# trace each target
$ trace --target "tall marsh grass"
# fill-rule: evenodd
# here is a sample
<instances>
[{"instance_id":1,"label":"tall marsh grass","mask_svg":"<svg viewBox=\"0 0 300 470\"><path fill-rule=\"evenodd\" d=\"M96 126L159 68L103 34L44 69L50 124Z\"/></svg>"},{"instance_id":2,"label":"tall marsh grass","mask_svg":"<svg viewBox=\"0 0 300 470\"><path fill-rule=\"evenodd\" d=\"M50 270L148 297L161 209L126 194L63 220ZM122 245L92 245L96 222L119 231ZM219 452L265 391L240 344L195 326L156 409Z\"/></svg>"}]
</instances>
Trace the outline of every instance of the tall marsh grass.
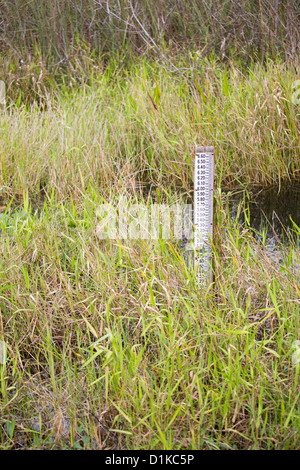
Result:
<instances>
[{"instance_id":1,"label":"tall marsh grass","mask_svg":"<svg viewBox=\"0 0 300 470\"><path fill-rule=\"evenodd\" d=\"M297 55L299 51L299 16L296 1L189 2L177 1L173 10L168 2L138 1L133 11L130 1L0 1L0 27L1 37L0 72L7 89L6 104L0 107L0 338L7 346L7 356L0 355L0 449L299 449L299 366L300 231L295 223L289 247L279 243L281 263L267 255L265 233L254 235L245 198L243 203L244 225L239 224L242 205L232 219L223 187L246 187L299 179L299 107L292 102L293 84L297 77ZM116 201L123 195L143 204L185 202L193 192L193 157L195 144L215 146L216 156L214 205L213 282L206 290L198 290L193 269L186 264L181 244L171 240L99 240L96 233L98 206L107 200Z\"/></svg>"},{"instance_id":2,"label":"tall marsh grass","mask_svg":"<svg viewBox=\"0 0 300 470\"><path fill-rule=\"evenodd\" d=\"M146 51L151 54L157 49L167 47L172 50L182 50L196 46L206 54L214 52L226 61L230 57L240 57L247 61L249 57L255 56L262 60L269 55L275 56L280 54L283 59L295 60L299 53L300 38L299 33L300 28L299 5L297 0L290 0L282 2L271 0L242 0L238 2L215 0L210 2L177 0L172 2L149 0L123 0L115 1L85 0L52 0L49 4L48 0L33 0L29 2L22 0L2 0L1 5L2 19L0 23L1 41L1 50L11 50L24 60L24 54L40 54L50 63L69 67L74 56L80 57L77 52L88 47L91 51L109 53L125 49L137 52Z\"/></svg>"},{"instance_id":3,"label":"tall marsh grass","mask_svg":"<svg viewBox=\"0 0 300 470\"><path fill-rule=\"evenodd\" d=\"M215 145L216 152L216 174L222 185L267 184L299 177L299 120L298 107L291 102L292 84L296 78L294 69L277 62L268 61L266 67L255 63L245 74L233 65L229 70L216 62L198 58L203 70L193 76L198 88L191 87L189 82L143 60L131 67L130 71L117 72L113 67L94 75L90 85L83 85L70 92L69 85L44 96L46 110L40 110L37 104L17 106L11 102L0 114L1 133L0 148L2 163L0 178L3 195L20 197L25 189L32 199L54 190L63 200L67 194L79 199L89 184L103 192L113 187L130 187L134 190L141 186L174 187L189 192L192 188L193 154L196 143Z\"/></svg>"},{"instance_id":4,"label":"tall marsh grass","mask_svg":"<svg viewBox=\"0 0 300 470\"><path fill-rule=\"evenodd\" d=\"M25 194L22 202L23 212L11 223L7 212L2 219L2 225L14 227L13 232L2 234L0 241L1 319L1 339L7 343L7 362L0 366L1 399L0 448L156 449L299 449L299 363L293 359L299 336L299 252L292 244L289 249L282 247L283 263L277 264L267 258L263 246L255 241L246 219L242 230L237 218L232 221L226 208L226 197L218 190L215 197L214 282L204 293L198 290L193 272L188 269L177 245L171 241L99 241L95 232L95 210L104 199L90 187L79 202L61 201L53 194L37 212L32 209Z\"/></svg>"}]
</instances>

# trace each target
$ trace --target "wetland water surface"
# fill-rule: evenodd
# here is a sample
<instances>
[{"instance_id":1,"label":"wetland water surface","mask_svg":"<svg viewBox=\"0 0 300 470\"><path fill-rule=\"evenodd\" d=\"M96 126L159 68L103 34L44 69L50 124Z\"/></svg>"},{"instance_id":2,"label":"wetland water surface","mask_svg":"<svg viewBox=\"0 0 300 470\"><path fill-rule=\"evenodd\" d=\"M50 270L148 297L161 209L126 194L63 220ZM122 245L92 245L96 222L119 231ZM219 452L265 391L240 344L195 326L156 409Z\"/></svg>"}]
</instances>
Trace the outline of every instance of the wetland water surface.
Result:
<instances>
[{"instance_id":1,"label":"wetland water surface","mask_svg":"<svg viewBox=\"0 0 300 470\"><path fill-rule=\"evenodd\" d=\"M254 229L254 233L257 240L261 241L265 233L266 245L270 247L279 245L280 243L289 244L292 239L297 245L297 231L295 224L300 227L300 183L291 183L264 189L257 189L227 192L229 203L229 208L232 220L238 217L239 223L242 227L245 223L245 218L249 218L250 226Z\"/></svg>"},{"instance_id":2,"label":"wetland water surface","mask_svg":"<svg viewBox=\"0 0 300 470\"><path fill-rule=\"evenodd\" d=\"M251 227L254 237L261 247L266 257L276 270L288 261L287 265L289 274L299 276L300 272L300 264L293 258L289 258L290 248L296 249L296 252L300 251L300 183L292 183L265 189L261 189L227 192L230 215L232 220L237 220L242 228L246 225L245 221L248 220L247 227Z\"/></svg>"}]
</instances>

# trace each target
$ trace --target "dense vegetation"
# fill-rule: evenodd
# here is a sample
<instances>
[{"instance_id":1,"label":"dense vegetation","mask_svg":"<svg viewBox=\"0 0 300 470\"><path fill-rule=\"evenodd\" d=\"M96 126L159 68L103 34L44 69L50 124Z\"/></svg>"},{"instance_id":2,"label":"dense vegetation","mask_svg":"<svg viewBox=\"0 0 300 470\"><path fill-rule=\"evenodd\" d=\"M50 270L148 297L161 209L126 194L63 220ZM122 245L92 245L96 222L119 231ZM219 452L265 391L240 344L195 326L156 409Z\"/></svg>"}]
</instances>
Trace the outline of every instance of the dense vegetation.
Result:
<instances>
[{"instance_id":1,"label":"dense vegetation","mask_svg":"<svg viewBox=\"0 0 300 470\"><path fill-rule=\"evenodd\" d=\"M7 344L7 356L0 368L0 448L189 449L299 449L299 367L300 230L296 223L288 246L279 241L273 258L266 250L266 233L254 233L246 207L254 188L299 179L299 105L292 100L293 85L299 77L299 10L297 1L195 1L153 1L23 1L0 1L0 78L6 84L6 103L0 106L0 339ZM202 293L195 281L195 273L186 264L182 247L176 240L99 240L96 233L98 206L105 201L117 202L124 195L134 202L172 204L190 199L193 188L193 156L195 145L214 145L216 153L214 206L213 283ZM236 219L231 217L224 189L245 191ZM241 227L237 220L243 205L245 221Z\"/></svg>"},{"instance_id":2,"label":"dense vegetation","mask_svg":"<svg viewBox=\"0 0 300 470\"><path fill-rule=\"evenodd\" d=\"M222 59L230 57L240 57L247 61L251 56L263 59L267 56L280 54L284 58L294 60L299 52L300 35L299 28L299 2L295 0L242 0L238 1L226 0L203 1L192 0L187 3L185 0L162 1L150 0L64 0L34 0L27 2L20 0L4 0L0 2L2 18L1 25L1 42L3 47L15 53L27 52L32 54L39 51L49 61L60 61L60 66L70 63L72 58L84 44L92 51L110 53L128 48L138 53L150 49L169 47L181 51L187 48L197 48L208 54L215 52Z\"/></svg>"}]
</instances>

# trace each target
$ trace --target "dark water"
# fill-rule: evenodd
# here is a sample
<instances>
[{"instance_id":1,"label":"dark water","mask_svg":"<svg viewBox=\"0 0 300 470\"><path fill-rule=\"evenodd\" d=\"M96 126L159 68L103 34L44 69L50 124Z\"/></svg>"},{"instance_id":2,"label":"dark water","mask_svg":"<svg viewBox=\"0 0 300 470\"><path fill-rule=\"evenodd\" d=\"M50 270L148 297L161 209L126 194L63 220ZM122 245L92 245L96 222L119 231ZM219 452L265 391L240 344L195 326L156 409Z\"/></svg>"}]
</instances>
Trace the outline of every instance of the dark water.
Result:
<instances>
[{"instance_id":1,"label":"dark water","mask_svg":"<svg viewBox=\"0 0 300 470\"><path fill-rule=\"evenodd\" d=\"M300 227L300 183L292 183L263 189L258 188L250 190L228 192L229 207L232 220L238 216L238 220L241 226L245 225L245 216L250 218L250 225L254 230L254 234L259 241L262 237L262 233L265 231L267 242L272 245L276 245L281 242L288 244L292 241L299 242L299 230L294 224Z\"/></svg>"}]
</instances>

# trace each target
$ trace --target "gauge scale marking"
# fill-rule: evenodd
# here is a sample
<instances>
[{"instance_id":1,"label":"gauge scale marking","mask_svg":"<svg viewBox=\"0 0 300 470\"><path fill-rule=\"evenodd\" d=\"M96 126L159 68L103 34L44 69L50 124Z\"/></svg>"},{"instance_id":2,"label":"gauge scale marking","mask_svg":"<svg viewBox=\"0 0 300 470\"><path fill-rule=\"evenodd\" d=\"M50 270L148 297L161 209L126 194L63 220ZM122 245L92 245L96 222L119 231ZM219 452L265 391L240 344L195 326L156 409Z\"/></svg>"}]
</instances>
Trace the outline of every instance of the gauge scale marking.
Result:
<instances>
[{"instance_id":1,"label":"gauge scale marking","mask_svg":"<svg viewBox=\"0 0 300 470\"><path fill-rule=\"evenodd\" d=\"M214 151L212 147L208 147L208 151L204 146L203 151L196 151L195 163L194 180L194 248L195 248L194 265L197 271L197 278L200 285L205 286L207 282L211 282L211 243L212 239L213 205L213 183Z\"/></svg>"}]
</instances>

